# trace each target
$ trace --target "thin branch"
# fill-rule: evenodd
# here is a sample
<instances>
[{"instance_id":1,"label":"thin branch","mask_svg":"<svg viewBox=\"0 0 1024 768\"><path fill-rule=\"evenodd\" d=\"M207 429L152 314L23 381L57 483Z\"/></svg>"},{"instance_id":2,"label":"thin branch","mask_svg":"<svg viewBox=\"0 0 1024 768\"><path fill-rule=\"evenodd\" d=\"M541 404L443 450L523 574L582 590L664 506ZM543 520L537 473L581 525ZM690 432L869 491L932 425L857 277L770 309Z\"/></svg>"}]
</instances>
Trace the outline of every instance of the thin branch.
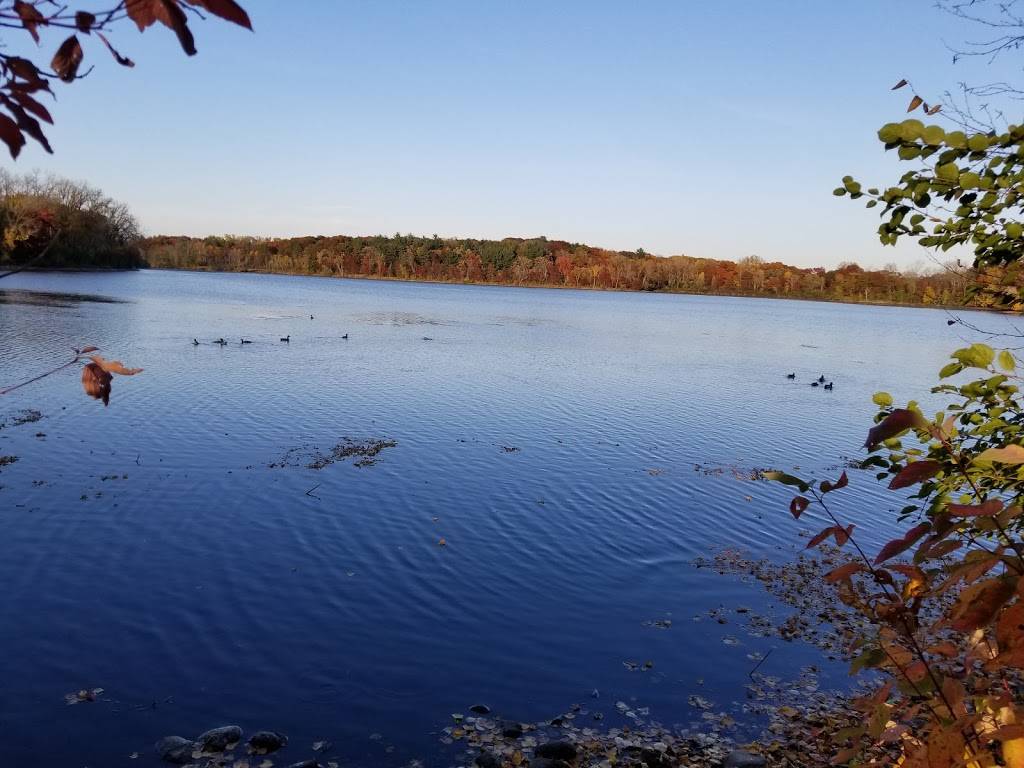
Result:
<instances>
[{"instance_id":1,"label":"thin branch","mask_svg":"<svg viewBox=\"0 0 1024 768\"><path fill-rule=\"evenodd\" d=\"M50 241L41 252L27 262L12 270L0 274L0 278L4 278L26 270L39 263L48 253L55 244L60 236L62 230L58 230Z\"/></svg>"}]
</instances>

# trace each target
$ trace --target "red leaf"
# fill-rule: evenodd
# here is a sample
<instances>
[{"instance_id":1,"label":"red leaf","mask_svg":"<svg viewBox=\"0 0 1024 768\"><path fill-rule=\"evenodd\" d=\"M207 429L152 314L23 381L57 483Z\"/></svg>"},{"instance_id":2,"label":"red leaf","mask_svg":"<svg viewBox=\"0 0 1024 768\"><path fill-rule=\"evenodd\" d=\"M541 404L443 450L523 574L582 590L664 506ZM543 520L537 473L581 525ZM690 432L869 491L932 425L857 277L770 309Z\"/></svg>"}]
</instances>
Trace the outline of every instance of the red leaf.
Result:
<instances>
[{"instance_id":1,"label":"red leaf","mask_svg":"<svg viewBox=\"0 0 1024 768\"><path fill-rule=\"evenodd\" d=\"M105 35L97 31L97 35L106 46L109 51L118 63L123 66L130 67L134 67L135 65L133 61L119 53L109 42Z\"/></svg>"},{"instance_id":2,"label":"red leaf","mask_svg":"<svg viewBox=\"0 0 1024 768\"><path fill-rule=\"evenodd\" d=\"M913 111L923 104L923 99L919 96L915 95L912 99L907 109L908 113Z\"/></svg>"},{"instance_id":3,"label":"red leaf","mask_svg":"<svg viewBox=\"0 0 1024 768\"><path fill-rule=\"evenodd\" d=\"M898 489L910 486L923 481L937 474L941 469L941 465L938 461L926 460L924 461L916 461L905 466L893 479L889 485L889 489Z\"/></svg>"},{"instance_id":4,"label":"red leaf","mask_svg":"<svg viewBox=\"0 0 1024 768\"><path fill-rule=\"evenodd\" d=\"M63 82L72 82L75 78L83 57L83 52L80 44L76 36L72 35L61 44L51 63L54 70Z\"/></svg>"},{"instance_id":5,"label":"red leaf","mask_svg":"<svg viewBox=\"0 0 1024 768\"><path fill-rule=\"evenodd\" d=\"M176 0L155 0L154 7L154 14L156 19L175 32L180 44L187 55L195 55L197 51L194 44L194 38L188 27L187 18Z\"/></svg>"},{"instance_id":6,"label":"red leaf","mask_svg":"<svg viewBox=\"0 0 1024 768\"><path fill-rule=\"evenodd\" d=\"M8 146L12 159L16 159L26 141L21 131L16 123L9 116L0 113L0 139Z\"/></svg>"},{"instance_id":7,"label":"red leaf","mask_svg":"<svg viewBox=\"0 0 1024 768\"><path fill-rule=\"evenodd\" d=\"M2 94L0 94L0 99L15 118L19 127L23 133L28 135L35 139L49 153L54 153L37 120L30 116L26 112L21 106Z\"/></svg>"},{"instance_id":8,"label":"red leaf","mask_svg":"<svg viewBox=\"0 0 1024 768\"><path fill-rule=\"evenodd\" d=\"M136 24L140 32L144 30L156 21L156 16L154 9L159 0L126 0L126 10L128 15Z\"/></svg>"},{"instance_id":9,"label":"red leaf","mask_svg":"<svg viewBox=\"0 0 1024 768\"><path fill-rule=\"evenodd\" d=\"M968 505L950 504L947 508L950 514L954 516L962 517L994 516L1003 510L1003 503L998 500L989 500L979 505L974 506Z\"/></svg>"},{"instance_id":10,"label":"red leaf","mask_svg":"<svg viewBox=\"0 0 1024 768\"><path fill-rule=\"evenodd\" d=\"M874 562L877 565L907 550L931 529L930 523L921 523L908 531L902 538L896 539L889 542L884 546L876 558Z\"/></svg>"},{"instance_id":11,"label":"red leaf","mask_svg":"<svg viewBox=\"0 0 1024 768\"><path fill-rule=\"evenodd\" d=\"M862 563L851 562L838 567L829 572L824 576L824 580L829 583L833 583L849 579L853 574L865 571L866 567Z\"/></svg>"},{"instance_id":12,"label":"red leaf","mask_svg":"<svg viewBox=\"0 0 1024 768\"><path fill-rule=\"evenodd\" d=\"M927 423L923 416L918 412L905 409L896 409L870 430L864 447L871 449L878 444L911 428L923 428Z\"/></svg>"},{"instance_id":13,"label":"red leaf","mask_svg":"<svg viewBox=\"0 0 1024 768\"><path fill-rule=\"evenodd\" d=\"M790 503L790 510L794 518L798 519L802 513L809 506L810 502L807 498L800 496L795 496Z\"/></svg>"},{"instance_id":14,"label":"red leaf","mask_svg":"<svg viewBox=\"0 0 1024 768\"><path fill-rule=\"evenodd\" d=\"M843 546L849 539L854 529L855 525L851 525L846 528L839 526L830 526L811 538L806 547L807 548L813 548L824 541L831 536L835 539L837 546Z\"/></svg>"},{"instance_id":15,"label":"red leaf","mask_svg":"<svg viewBox=\"0 0 1024 768\"><path fill-rule=\"evenodd\" d=\"M53 122L51 115L45 107L27 93L17 91L13 91L12 96L22 107L48 123L52 124Z\"/></svg>"},{"instance_id":16,"label":"red leaf","mask_svg":"<svg viewBox=\"0 0 1024 768\"><path fill-rule=\"evenodd\" d=\"M1001 577L997 577L968 586L961 591L957 602L950 611L950 626L957 631L969 632L989 624L1003 605L1012 597L1016 588L1015 580Z\"/></svg>"},{"instance_id":17,"label":"red leaf","mask_svg":"<svg viewBox=\"0 0 1024 768\"><path fill-rule=\"evenodd\" d=\"M233 0L192 0L192 4L206 9L211 13L248 29L252 30L251 22L246 12Z\"/></svg>"},{"instance_id":18,"label":"red leaf","mask_svg":"<svg viewBox=\"0 0 1024 768\"><path fill-rule=\"evenodd\" d=\"M24 28L30 33L36 43L40 40L37 29L37 25L46 25L47 21L45 17L33 4L19 0L15 0L13 7L20 19Z\"/></svg>"},{"instance_id":19,"label":"red leaf","mask_svg":"<svg viewBox=\"0 0 1024 768\"><path fill-rule=\"evenodd\" d=\"M844 471L838 480L834 483L827 481L823 481L820 485L820 489L822 493L826 493L846 487L848 484L848 477L846 472Z\"/></svg>"},{"instance_id":20,"label":"red leaf","mask_svg":"<svg viewBox=\"0 0 1024 768\"><path fill-rule=\"evenodd\" d=\"M830 526L820 532L809 540L806 548L812 548L821 543L834 534L837 526Z\"/></svg>"},{"instance_id":21,"label":"red leaf","mask_svg":"<svg viewBox=\"0 0 1024 768\"><path fill-rule=\"evenodd\" d=\"M29 60L19 57L12 56L5 59L6 64L16 77L33 84L45 83L38 70L35 64Z\"/></svg>"},{"instance_id":22,"label":"red leaf","mask_svg":"<svg viewBox=\"0 0 1024 768\"><path fill-rule=\"evenodd\" d=\"M96 20L96 18L94 14L84 11L78 11L75 15L75 23L78 30L84 33L89 34Z\"/></svg>"}]
</instances>

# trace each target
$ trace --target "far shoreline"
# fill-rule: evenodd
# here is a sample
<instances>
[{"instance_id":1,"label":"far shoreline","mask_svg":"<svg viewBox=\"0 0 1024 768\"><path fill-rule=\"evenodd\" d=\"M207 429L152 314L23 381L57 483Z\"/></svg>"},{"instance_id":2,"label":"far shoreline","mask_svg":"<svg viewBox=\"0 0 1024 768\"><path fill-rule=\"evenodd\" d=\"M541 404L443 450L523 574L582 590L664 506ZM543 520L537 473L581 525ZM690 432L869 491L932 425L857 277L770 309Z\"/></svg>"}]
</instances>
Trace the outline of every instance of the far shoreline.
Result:
<instances>
[{"instance_id":1,"label":"far shoreline","mask_svg":"<svg viewBox=\"0 0 1024 768\"><path fill-rule=\"evenodd\" d=\"M669 290L650 290L585 286L577 286L454 280L422 279L352 274L340 275L330 275L264 270L228 270L139 266L141 267L69 267L20 269L19 274L140 272L144 271L207 274L239 274L280 276L342 280L354 280L452 286L464 286L564 291L582 291L602 293L642 294L728 298L739 298L775 301L782 300L855 306L905 308L932 310L971 312L1015 316L1020 316L1024 313L999 308L971 307L960 304L929 304L901 302L870 301L800 296L787 296L730 292L704 292Z\"/></svg>"}]
</instances>

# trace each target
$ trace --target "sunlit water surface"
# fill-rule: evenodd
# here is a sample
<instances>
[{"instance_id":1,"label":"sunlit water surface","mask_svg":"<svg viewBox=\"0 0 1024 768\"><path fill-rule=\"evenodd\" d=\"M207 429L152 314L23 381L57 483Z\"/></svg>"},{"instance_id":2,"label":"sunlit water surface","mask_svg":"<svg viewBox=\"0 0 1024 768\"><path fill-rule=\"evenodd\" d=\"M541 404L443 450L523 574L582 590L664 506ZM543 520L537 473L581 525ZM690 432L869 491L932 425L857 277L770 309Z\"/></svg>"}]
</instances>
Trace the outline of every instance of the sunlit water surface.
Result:
<instances>
[{"instance_id":1,"label":"sunlit water surface","mask_svg":"<svg viewBox=\"0 0 1024 768\"><path fill-rule=\"evenodd\" d=\"M579 701L617 725L616 700L650 708L652 718L682 727L701 718L686 699L697 692L725 711L742 700L753 653L775 649L762 671L786 677L822 657L807 646L745 636L740 626L707 619L710 608L767 603L760 591L691 563L727 546L776 559L791 557L817 519L790 520L785 490L735 475L770 466L831 477L860 450L878 388L903 400L924 396L959 337L942 311L763 300L150 271L135 273L13 276L0 287L0 387L18 382L68 359L71 348L91 344L145 373L115 380L109 408L83 396L76 367L0 397L0 421L37 408L41 421L0 428L0 454L19 457L0 473L0 765L151 766L155 739L229 723L285 731L293 741L282 764L308 756L311 741L330 738L343 765L449 764L454 752L439 745L440 730L477 701L524 722L552 717ZM839 505L874 545L891 531L893 500L858 472ZM344 439L396 441L361 468L351 459L310 470L293 449L327 451ZM106 691L96 703L66 707L64 694L98 686ZM973 321L998 330L1008 324L999 315L975 315ZM808 386L821 373L835 382L834 392ZM654 661L649 671L629 671L629 661ZM644 625L667 617L670 630ZM844 672L825 665L837 683Z\"/></svg>"}]
</instances>

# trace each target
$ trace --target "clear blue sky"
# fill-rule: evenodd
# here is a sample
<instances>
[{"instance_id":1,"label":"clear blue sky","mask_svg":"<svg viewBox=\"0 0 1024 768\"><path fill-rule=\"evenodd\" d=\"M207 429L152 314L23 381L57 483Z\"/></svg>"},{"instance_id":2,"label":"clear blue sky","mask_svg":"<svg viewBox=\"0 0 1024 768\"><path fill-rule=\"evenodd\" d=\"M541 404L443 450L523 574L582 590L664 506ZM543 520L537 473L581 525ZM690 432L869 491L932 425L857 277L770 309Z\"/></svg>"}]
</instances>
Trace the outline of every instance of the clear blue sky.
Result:
<instances>
[{"instance_id":1,"label":"clear blue sky","mask_svg":"<svg viewBox=\"0 0 1024 768\"><path fill-rule=\"evenodd\" d=\"M95 44L86 49L96 69L87 79L58 89L53 157L31 147L16 164L17 170L50 170L89 181L132 206L147 233L260 235L413 233L484 237L541 235L615 248L733 259L751 254L802 265L911 263L925 256L917 247L883 248L875 240L876 214L830 193L848 172L868 182L894 181L903 168L874 138L878 125L902 118L909 93L888 91L900 77L909 77L923 94L939 94L959 82L1019 78L1019 61L953 63L946 46L979 34L933 8L931 0L822 0L608 1L344 2L340 0L242 0L253 19L256 34L216 21L194 23L199 56L184 57L170 31L154 27L142 35L126 25L112 36L113 43L138 63L134 70L121 69Z\"/></svg>"}]
</instances>

